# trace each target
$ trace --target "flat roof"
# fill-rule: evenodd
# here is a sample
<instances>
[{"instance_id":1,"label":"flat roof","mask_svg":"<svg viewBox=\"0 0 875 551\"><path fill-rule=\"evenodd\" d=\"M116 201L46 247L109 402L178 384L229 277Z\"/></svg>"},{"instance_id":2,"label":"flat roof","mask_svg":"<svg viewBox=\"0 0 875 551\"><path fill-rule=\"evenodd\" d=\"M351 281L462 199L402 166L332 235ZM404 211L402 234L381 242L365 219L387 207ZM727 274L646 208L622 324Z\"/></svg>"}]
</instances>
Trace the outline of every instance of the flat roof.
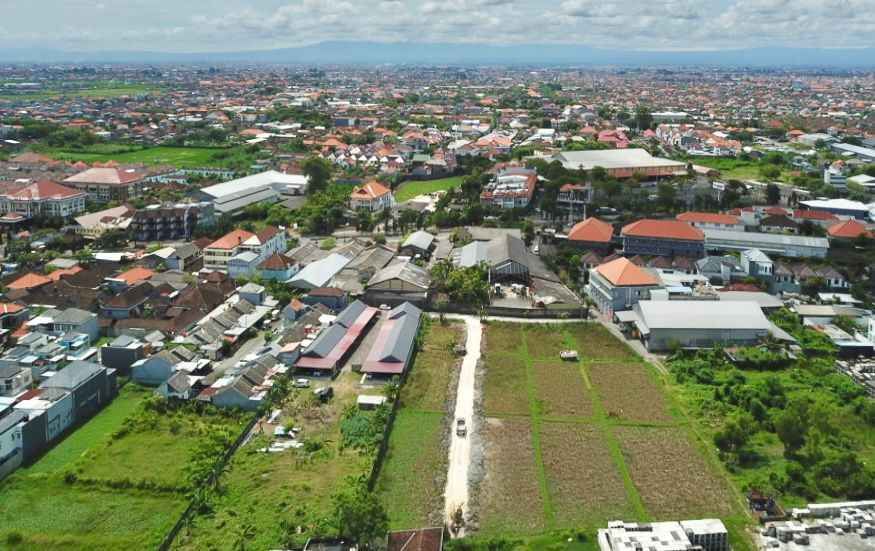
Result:
<instances>
[{"instance_id":1,"label":"flat roof","mask_svg":"<svg viewBox=\"0 0 875 551\"><path fill-rule=\"evenodd\" d=\"M297 175L287 174L272 170L271 170L203 188L200 191L215 198L221 198L229 195L236 194L257 188L279 185L307 185L307 177L303 175Z\"/></svg>"},{"instance_id":2,"label":"flat roof","mask_svg":"<svg viewBox=\"0 0 875 551\"><path fill-rule=\"evenodd\" d=\"M758 232L751 232L728 230L722 230L703 228L702 230L705 235L706 245L710 245L713 241L735 241L760 244L763 245L800 246L826 249L830 248L828 238Z\"/></svg>"},{"instance_id":3,"label":"flat roof","mask_svg":"<svg viewBox=\"0 0 875 551\"><path fill-rule=\"evenodd\" d=\"M650 155L646 150L638 148L625 149L592 150L584 151L561 151L558 155L559 159L566 168L589 170L597 166L607 169L661 167L669 167L686 168L684 163Z\"/></svg>"}]
</instances>

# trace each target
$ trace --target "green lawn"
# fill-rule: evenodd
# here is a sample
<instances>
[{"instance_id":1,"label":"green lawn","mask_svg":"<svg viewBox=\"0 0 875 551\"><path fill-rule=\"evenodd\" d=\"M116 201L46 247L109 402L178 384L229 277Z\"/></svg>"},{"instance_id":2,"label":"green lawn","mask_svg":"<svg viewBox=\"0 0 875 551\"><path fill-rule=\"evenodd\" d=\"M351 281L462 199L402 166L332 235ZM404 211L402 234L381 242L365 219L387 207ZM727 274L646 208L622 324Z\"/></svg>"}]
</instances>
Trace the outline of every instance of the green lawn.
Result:
<instances>
[{"instance_id":1,"label":"green lawn","mask_svg":"<svg viewBox=\"0 0 875 551\"><path fill-rule=\"evenodd\" d=\"M400 396L401 404L390 434L388 453L382 466L376 490L381 496L389 514L391 528L406 529L440 524L442 519L444 482L447 466L447 451L442 444L449 428L446 410L447 400L456 392L451 386L454 380L453 371L457 359L452 352L453 345L461 339L461 327L457 324L442 325L436 322L430 325L422 348L418 353Z\"/></svg>"},{"instance_id":2,"label":"green lawn","mask_svg":"<svg viewBox=\"0 0 875 551\"><path fill-rule=\"evenodd\" d=\"M156 548L188 504L186 470L194 449L219 427L228 428L236 437L244 420L208 411L201 413L184 410L151 412L143 406L151 391L128 383L111 404L52 449L32 466L18 470L0 484L0 548L27 549L55 548L77 550L139 548Z\"/></svg>"},{"instance_id":3,"label":"green lawn","mask_svg":"<svg viewBox=\"0 0 875 551\"><path fill-rule=\"evenodd\" d=\"M102 145L83 151L56 149L46 149L40 151L56 159L69 161L98 162L116 161L121 164L168 165L180 168L196 168L205 167L228 168L239 170L245 169L254 161L254 157L241 147L221 148L179 147L160 146L147 148L130 148Z\"/></svg>"},{"instance_id":4,"label":"green lawn","mask_svg":"<svg viewBox=\"0 0 875 551\"><path fill-rule=\"evenodd\" d=\"M485 542L492 538L510 539L523 549L535 549L548 543L559 548L595 549L595 532L613 519L647 521L718 517L726 523L735 549L750 549L750 543L744 533L750 521L740 498L710 447L694 429L661 376L653 368L597 324L574 324L539 326L491 322L486 330L483 433L487 474L478 491L480 529L472 542ZM582 356L578 363L560 362L556 356L561 348L576 348Z\"/></svg>"},{"instance_id":5,"label":"green lawn","mask_svg":"<svg viewBox=\"0 0 875 551\"><path fill-rule=\"evenodd\" d=\"M75 89L69 89L51 88L43 90L27 91L12 93L0 87L0 100L19 101L29 101L61 98L59 97L98 99L110 99L122 96L131 96L161 92L161 87L136 84L109 83L105 85Z\"/></svg>"},{"instance_id":6,"label":"green lawn","mask_svg":"<svg viewBox=\"0 0 875 551\"><path fill-rule=\"evenodd\" d=\"M462 185L462 176L458 176L435 180L425 181L408 181L401 183L395 192L396 201L399 203L409 200L421 195L438 191L443 191L456 188Z\"/></svg>"}]
</instances>

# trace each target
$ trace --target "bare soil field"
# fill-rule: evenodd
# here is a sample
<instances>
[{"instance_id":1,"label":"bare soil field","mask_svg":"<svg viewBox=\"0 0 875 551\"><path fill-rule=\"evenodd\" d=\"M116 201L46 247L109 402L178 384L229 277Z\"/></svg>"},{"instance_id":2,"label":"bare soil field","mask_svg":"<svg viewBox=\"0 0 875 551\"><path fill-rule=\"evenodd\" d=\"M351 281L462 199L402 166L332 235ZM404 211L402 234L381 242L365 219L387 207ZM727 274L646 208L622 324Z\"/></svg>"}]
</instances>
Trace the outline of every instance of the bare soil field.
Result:
<instances>
[{"instance_id":1,"label":"bare soil field","mask_svg":"<svg viewBox=\"0 0 875 551\"><path fill-rule=\"evenodd\" d=\"M646 423L670 422L673 420L667 406L664 391L654 379L653 374L648 372L648 366L641 363L606 363L594 362L587 366L590 380L599 396L608 415L621 420Z\"/></svg>"},{"instance_id":2,"label":"bare soil field","mask_svg":"<svg viewBox=\"0 0 875 551\"><path fill-rule=\"evenodd\" d=\"M672 428L615 427L615 431L632 478L645 505L655 519L660 520L691 518L718 517L733 514L733 497L725 482L718 477L713 466L709 465L690 441L682 428Z\"/></svg>"},{"instance_id":3,"label":"bare soil field","mask_svg":"<svg viewBox=\"0 0 875 551\"><path fill-rule=\"evenodd\" d=\"M541 425L541 444L543 460L557 525L562 528L604 524L610 519L634 519L634 509L628 499L622 478L617 469L600 428L586 425L547 422Z\"/></svg>"},{"instance_id":4,"label":"bare soil field","mask_svg":"<svg viewBox=\"0 0 875 551\"><path fill-rule=\"evenodd\" d=\"M480 520L481 530L491 533L534 533L544 529L544 506L539 485L538 470L533 460L531 424L528 420L506 419L487 419L485 427L485 465L486 475L482 483Z\"/></svg>"},{"instance_id":5,"label":"bare soil field","mask_svg":"<svg viewBox=\"0 0 875 551\"><path fill-rule=\"evenodd\" d=\"M553 363L535 363L533 369L538 407L541 414L547 417L591 417L593 413L593 405L577 363L561 362Z\"/></svg>"}]
</instances>

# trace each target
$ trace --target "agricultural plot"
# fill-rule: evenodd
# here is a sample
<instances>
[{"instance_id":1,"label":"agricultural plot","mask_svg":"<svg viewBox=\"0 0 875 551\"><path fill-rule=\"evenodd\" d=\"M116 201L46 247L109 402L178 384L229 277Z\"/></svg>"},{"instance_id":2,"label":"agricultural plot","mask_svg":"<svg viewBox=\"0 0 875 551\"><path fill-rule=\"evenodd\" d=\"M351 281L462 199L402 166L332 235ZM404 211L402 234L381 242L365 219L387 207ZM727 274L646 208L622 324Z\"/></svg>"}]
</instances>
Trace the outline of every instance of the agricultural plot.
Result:
<instances>
[{"instance_id":1,"label":"agricultural plot","mask_svg":"<svg viewBox=\"0 0 875 551\"><path fill-rule=\"evenodd\" d=\"M619 341L606 329L599 324L591 323L573 324L567 329L570 333L577 345L577 349L583 360L590 360L635 361L640 358L624 343Z\"/></svg>"},{"instance_id":2,"label":"agricultural plot","mask_svg":"<svg viewBox=\"0 0 875 551\"><path fill-rule=\"evenodd\" d=\"M397 530L440 524L443 519L443 496L448 458L444 443L449 427L447 403L455 397L455 374L458 358L452 353L453 346L465 337L461 325L432 323L428 328L422 347L419 351L406 381L400 392L400 406L390 434L387 454L382 465L376 489L387 509L391 526Z\"/></svg>"},{"instance_id":3,"label":"agricultural plot","mask_svg":"<svg viewBox=\"0 0 875 551\"><path fill-rule=\"evenodd\" d=\"M534 453L531 424L528 420L510 419L488 419L485 428L485 437L489 445L486 452L486 472L481 491L481 530L490 533L531 533L546 529L544 510L544 498L539 483L540 472L532 460Z\"/></svg>"},{"instance_id":4,"label":"agricultural plot","mask_svg":"<svg viewBox=\"0 0 875 551\"><path fill-rule=\"evenodd\" d=\"M543 416L551 418L580 417L590 417L593 413L593 406L578 364L565 362L559 363L539 363L534 363L533 370L537 403L539 411Z\"/></svg>"},{"instance_id":5,"label":"agricultural plot","mask_svg":"<svg viewBox=\"0 0 875 551\"><path fill-rule=\"evenodd\" d=\"M608 415L620 420L642 423L668 423L672 421L672 417L669 413L665 398L664 390L658 386L647 366L639 363L610 363L594 362L586 367L590 379L600 397Z\"/></svg>"},{"instance_id":6,"label":"agricultural plot","mask_svg":"<svg viewBox=\"0 0 875 551\"><path fill-rule=\"evenodd\" d=\"M145 405L152 401L151 390L128 384L111 404L57 445L32 466L17 471L0 485L0 536L5 542L18 541L13 549L42 549L55 547L81 550L157 547L189 502L187 493L191 486L188 467L196 451L218 431L227 431L236 436L243 424L239 417L183 410L157 411Z\"/></svg>"},{"instance_id":7,"label":"agricultural plot","mask_svg":"<svg viewBox=\"0 0 875 551\"><path fill-rule=\"evenodd\" d=\"M599 427L588 425L546 422L541 427L541 444L545 469L557 526L563 528L574 528L581 524L596 525L606 518L623 519L636 517L635 511L627 496L622 477L616 468L609 448Z\"/></svg>"},{"instance_id":8,"label":"agricultural plot","mask_svg":"<svg viewBox=\"0 0 875 551\"><path fill-rule=\"evenodd\" d=\"M619 441L632 478L647 508L653 515L662 519L693 518L708 516L722 517L732 513L733 497L725 482L718 477L690 441L687 435L678 428L616 427L615 431Z\"/></svg>"},{"instance_id":9,"label":"agricultural plot","mask_svg":"<svg viewBox=\"0 0 875 551\"><path fill-rule=\"evenodd\" d=\"M181 147L158 146L145 148L114 151L105 151L98 148L83 151L52 149L44 152L55 159L74 162L81 161L88 163L114 161L123 164L170 165L181 168L219 167L224 168L237 168L248 162L253 162L255 158L241 147L220 148Z\"/></svg>"},{"instance_id":10,"label":"agricultural plot","mask_svg":"<svg viewBox=\"0 0 875 551\"><path fill-rule=\"evenodd\" d=\"M570 528L593 535L596 529L615 519L639 521L717 516L726 519L735 549L749 548L742 530L749 519L740 507L737 494L726 484L725 475L694 444L688 426L675 417L675 409L660 379L631 349L598 324L586 323L551 326L491 324L486 325L485 373L482 399L484 416L484 475L476 498L482 538L513 534L528 537ZM554 357L573 342L581 356L580 362L562 362Z\"/></svg>"}]
</instances>

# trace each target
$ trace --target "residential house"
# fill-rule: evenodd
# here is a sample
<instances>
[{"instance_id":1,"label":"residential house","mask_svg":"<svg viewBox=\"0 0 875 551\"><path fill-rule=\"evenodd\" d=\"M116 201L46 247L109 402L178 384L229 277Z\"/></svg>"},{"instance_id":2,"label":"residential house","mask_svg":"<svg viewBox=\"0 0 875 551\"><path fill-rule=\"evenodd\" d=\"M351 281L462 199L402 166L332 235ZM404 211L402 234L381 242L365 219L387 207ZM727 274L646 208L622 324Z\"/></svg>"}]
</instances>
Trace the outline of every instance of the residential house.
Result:
<instances>
[{"instance_id":1,"label":"residential house","mask_svg":"<svg viewBox=\"0 0 875 551\"><path fill-rule=\"evenodd\" d=\"M350 196L350 208L354 210L363 209L373 212L381 211L388 208L392 208L395 204L394 195L390 189L376 181L372 181L360 186L356 186L353 190Z\"/></svg>"},{"instance_id":2,"label":"residential house","mask_svg":"<svg viewBox=\"0 0 875 551\"><path fill-rule=\"evenodd\" d=\"M702 212L684 212L676 216L677 220L688 223L695 227L701 228L722 229L743 231L745 228L744 224L736 215Z\"/></svg>"},{"instance_id":3,"label":"residential house","mask_svg":"<svg viewBox=\"0 0 875 551\"><path fill-rule=\"evenodd\" d=\"M740 258L742 268L748 276L770 281L774 274L774 262L765 253L758 249L749 249L742 252Z\"/></svg>"},{"instance_id":4,"label":"residential house","mask_svg":"<svg viewBox=\"0 0 875 551\"><path fill-rule=\"evenodd\" d=\"M797 234L799 231L799 224L789 217L789 216L781 214L782 215L772 215L762 218L759 223L760 231L768 233Z\"/></svg>"},{"instance_id":5,"label":"residential house","mask_svg":"<svg viewBox=\"0 0 875 551\"><path fill-rule=\"evenodd\" d=\"M705 235L701 229L694 227L686 222L675 220L642 219L624 226L620 233L623 243L623 250L625 255L670 256L683 256L697 258L704 256L705 240Z\"/></svg>"},{"instance_id":6,"label":"residential house","mask_svg":"<svg viewBox=\"0 0 875 551\"><path fill-rule=\"evenodd\" d=\"M285 252L287 245L285 233L275 228L269 226L255 234L241 229L237 229L208 245L204 250L204 269L208 270L227 271L229 261L239 254L246 252L255 253L257 262L255 266L272 254Z\"/></svg>"},{"instance_id":7,"label":"residential house","mask_svg":"<svg viewBox=\"0 0 875 551\"><path fill-rule=\"evenodd\" d=\"M14 363L8 363L0 358L0 396L7 396L14 397L29 389L33 382L33 375L30 368L23 367Z\"/></svg>"},{"instance_id":8,"label":"residential house","mask_svg":"<svg viewBox=\"0 0 875 551\"><path fill-rule=\"evenodd\" d=\"M258 271L262 279L269 281L274 281L285 282L291 279L299 270L299 265L285 255L280 253L273 253L261 262L258 266Z\"/></svg>"},{"instance_id":9,"label":"residential house","mask_svg":"<svg viewBox=\"0 0 875 551\"><path fill-rule=\"evenodd\" d=\"M512 280L522 283L528 284L531 278L529 253L521 239L505 232L489 242L475 241L464 246L455 253L454 263L462 267L470 267L479 265L483 262L488 268L491 281L496 282Z\"/></svg>"},{"instance_id":10,"label":"residential house","mask_svg":"<svg viewBox=\"0 0 875 551\"><path fill-rule=\"evenodd\" d=\"M435 236L423 230L419 230L410 234L405 240L401 246L400 250L400 254L405 256L414 257L418 255L422 258L426 259L430 258L432 252L436 246Z\"/></svg>"},{"instance_id":11,"label":"residential house","mask_svg":"<svg viewBox=\"0 0 875 551\"><path fill-rule=\"evenodd\" d=\"M339 311L347 306L347 295L343 290L336 287L318 287L309 291L301 300L307 304L313 306L317 304L321 304L333 311Z\"/></svg>"},{"instance_id":12,"label":"residential house","mask_svg":"<svg viewBox=\"0 0 875 551\"><path fill-rule=\"evenodd\" d=\"M592 197L592 187L588 185L567 183L562 185L557 196L556 203L558 210L573 218L584 213L587 204L591 203Z\"/></svg>"},{"instance_id":13,"label":"residential house","mask_svg":"<svg viewBox=\"0 0 875 551\"><path fill-rule=\"evenodd\" d=\"M155 392L166 399L171 399L188 400L193 398L196 394L195 388L192 382L192 377L183 371L177 371L168 379L159 385Z\"/></svg>"},{"instance_id":14,"label":"residential house","mask_svg":"<svg viewBox=\"0 0 875 551\"><path fill-rule=\"evenodd\" d=\"M854 240L860 238L873 238L873 231L869 229L866 225L854 219L849 219L830 225L827 229L827 234L830 239L841 241L844 240Z\"/></svg>"},{"instance_id":15,"label":"residential house","mask_svg":"<svg viewBox=\"0 0 875 551\"><path fill-rule=\"evenodd\" d=\"M293 287L300 289L307 290L326 286L344 267L350 263L350 259L346 256L336 253L332 253L320 260L315 261L308 264L293 276L289 283Z\"/></svg>"},{"instance_id":16,"label":"residential house","mask_svg":"<svg viewBox=\"0 0 875 551\"><path fill-rule=\"evenodd\" d=\"M726 285L730 284L733 280L743 279L747 274L739 259L732 255L724 255L722 256L708 256L696 261L696 271L707 278L713 284Z\"/></svg>"},{"instance_id":17,"label":"residential house","mask_svg":"<svg viewBox=\"0 0 875 551\"><path fill-rule=\"evenodd\" d=\"M599 311L610 316L615 312L629 309L640 300L646 300L650 298L650 291L663 287L660 280L654 273L638 266L628 259L620 257L590 270L589 282L585 289L586 294L594 301Z\"/></svg>"},{"instance_id":18,"label":"residential house","mask_svg":"<svg viewBox=\"0 0 875 551\"><path fill-rule=\"evenodd\" d=\"M145 357L145 344L140 340L128 335L120 335L113 340L108 344L100 348L100 358L101 364L115 370L119 373L128 374L132 365Z\"/></svg>"}]
</instances>

